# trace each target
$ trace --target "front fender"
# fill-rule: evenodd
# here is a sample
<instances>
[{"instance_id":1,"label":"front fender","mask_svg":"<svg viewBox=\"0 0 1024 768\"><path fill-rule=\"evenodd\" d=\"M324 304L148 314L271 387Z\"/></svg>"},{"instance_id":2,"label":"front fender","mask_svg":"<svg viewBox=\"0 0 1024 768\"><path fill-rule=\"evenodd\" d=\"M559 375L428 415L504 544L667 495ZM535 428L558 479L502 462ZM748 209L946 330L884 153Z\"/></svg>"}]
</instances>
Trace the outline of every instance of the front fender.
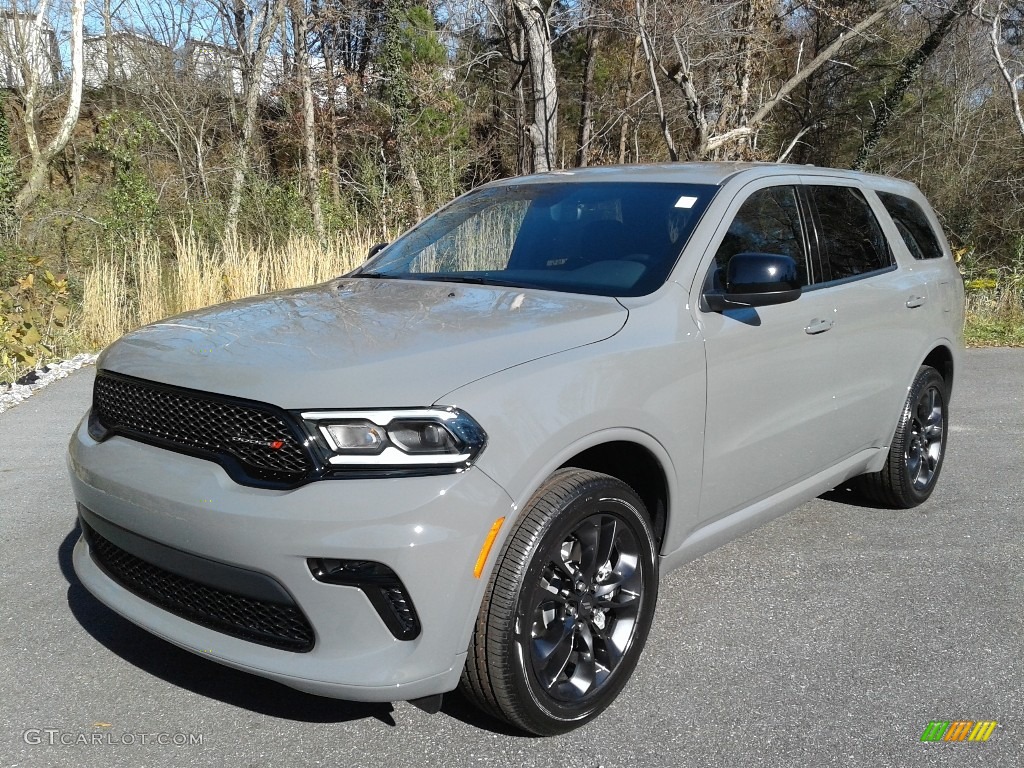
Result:
<instances>
[{"instance_id":1,"label":"front fender","mask_svg":"<svg viewBox=\"0 0 1024 768\"><path fill-rule=\"evenodd\" d=\"M647 449L663 467L668 492L667 525L662 550L673 551L696 526L702 469L706 392L703 343L683 302L671 298L632 309L624 329L611 338L509 368L450 392L437 403L457 406L471 413L488 433L488 443L476 466L499 484L514 501L514 515L519 513L539 486L556 469L587 449L613 441L630 441ZM505 522L497 547L514 527L514 518Z\"/></svg>"}]
</instances>

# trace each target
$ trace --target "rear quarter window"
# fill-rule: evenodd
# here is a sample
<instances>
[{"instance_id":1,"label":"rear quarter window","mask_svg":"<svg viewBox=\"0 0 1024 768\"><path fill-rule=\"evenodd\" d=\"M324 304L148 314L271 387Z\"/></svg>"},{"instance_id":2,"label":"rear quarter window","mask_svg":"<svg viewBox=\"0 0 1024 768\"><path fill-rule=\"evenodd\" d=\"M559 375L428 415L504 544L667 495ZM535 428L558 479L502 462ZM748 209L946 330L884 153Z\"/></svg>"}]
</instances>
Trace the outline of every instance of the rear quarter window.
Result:
<instances>
[{"instance_id":1,"label":"rear quarter window","mask_svg":"<svg viewBox=\"0 0 1024 768\"><path fill-rule=\"evenodd\" d=\"M892 219L909 251L915 259L927 259L942 258L943 251L937 236L925 213L917 203L911 199L897 194L885 192L876 192Z\"/></svg>"},{"instance_id":2,"label":"rear quarter window","mask_svg":"<svg viewBox=\"0 0 1024 768\"><path fill-rule=\"evenodd\" d=\"M858 189L840 186L815 185L807 187L818 215L820 248L826 280L842 280L888 268L892 263L888 243L865 197Z\"/></svg>"}]
</instances>

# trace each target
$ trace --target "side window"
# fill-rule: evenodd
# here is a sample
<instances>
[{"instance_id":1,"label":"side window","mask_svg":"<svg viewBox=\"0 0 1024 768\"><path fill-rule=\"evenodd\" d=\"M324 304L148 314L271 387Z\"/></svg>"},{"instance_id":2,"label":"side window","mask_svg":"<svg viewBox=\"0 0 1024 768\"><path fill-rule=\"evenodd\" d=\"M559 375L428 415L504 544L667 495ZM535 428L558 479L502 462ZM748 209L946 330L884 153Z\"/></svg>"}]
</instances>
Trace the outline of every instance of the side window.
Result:
<instances>
[{"instance_id":1,"label":"side window","mask_svg":"<svg viewBox=\"0 0 1024 768\"><path fill-rule=\"evenodd\" d=\"M805 247L799 207L795 188L791 186L778 186L756 191L743 203L732 222L715 256L718 274L722 275L732 257L739 253L752 252L778 254L790 256L797 264L801 285L807 285L809 280Z\"/></svg>"},{"instance_id":2,"label":"side window","mask_svg":"<svg viewBox=\"0 0 1024 768\"><path fill-rule=\"evenodd\" d=\"M923 259L942 258L943 251L935 232L924 212L917 203L906 197L894 193L878 192L878 196L895 223L906 245L915 259Z\"/></svg>"},{"instance_id":3,"label":"side window","mask_svg":"<svg viewBox=\"0 0 1024 768\"><path fill-rule=\"evenodd\" d=\"M807 187L818 212L823 268L827 273L825 280L839 280L882 269L891 265L892 261L886 239L867 201L859 190L847 187L818 185Z\"/></svg>"}]
</instances>

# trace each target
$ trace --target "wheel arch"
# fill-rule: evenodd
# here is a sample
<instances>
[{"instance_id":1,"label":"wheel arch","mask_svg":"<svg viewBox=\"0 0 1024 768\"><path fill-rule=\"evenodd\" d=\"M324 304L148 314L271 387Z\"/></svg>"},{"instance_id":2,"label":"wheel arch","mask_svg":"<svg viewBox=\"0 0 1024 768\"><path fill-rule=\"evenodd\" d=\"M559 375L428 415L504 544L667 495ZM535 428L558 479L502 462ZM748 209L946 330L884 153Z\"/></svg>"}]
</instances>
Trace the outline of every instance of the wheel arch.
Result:
<instances>
[{"instance_id":1,"label":"wheel arch","mask_svg":"<svg viewBox=\"0 0 1024 768\"><path fill-rule=\"evenodd\" d=\"M929 366L936 369L945 381L947 401L952 393L953 386L955 365L953 352L951 348L943 344L933 348L923 360L922 365Z\"/></svg>"},{"instance_id":2,"label":"wheel arch","mask_svg":"<svg viewBox=\"0 0 1024 768\"><path fill-rule=\"evenodd\" d=\"M668 520L669 500L669 488L668 477L664 465L651 450L637 442L626 439L614 439L585 448L562 462L558 468L574 467L602 473L616 478L632 488L644 503L649 514L657 545L660 551L663 542Z\"/></svg>"}]
</instances>

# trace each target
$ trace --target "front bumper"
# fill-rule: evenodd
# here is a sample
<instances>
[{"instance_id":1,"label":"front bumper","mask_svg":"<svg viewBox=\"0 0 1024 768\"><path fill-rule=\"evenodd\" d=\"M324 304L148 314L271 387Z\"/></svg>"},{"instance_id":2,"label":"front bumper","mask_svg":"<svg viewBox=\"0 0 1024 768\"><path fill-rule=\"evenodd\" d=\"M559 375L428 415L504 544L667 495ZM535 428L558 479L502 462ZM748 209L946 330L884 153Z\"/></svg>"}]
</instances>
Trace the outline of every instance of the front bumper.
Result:
<instances>
[{"instance_id":1,"label":"front bumper","mask_svg":"<svg viewBox=\"0 0 1024 768\"><path fill-rule=\"evenodd\" d=\"M103 521L173 550L270 577L290 596L312 626L315 639L309 652L297 653L235 637L171 613L126 589L99 567L84 537L74 550L74 568L89 591L122 616L170 642L214 660L316 694L361 701L393 701L417 698L451 690L457 685L487 577L473 578L474 562L495 519L509 516L512 502L504 491L477 468L451 475L387 479L323 480L285 492L236 485L217 464L118 437L97 444L88 434L84 419L70 442L68 460L75 499ZM410 592L422 629L413 640L398 640L360 588L316 581L307 563L309 558L372 560L392 568Z\"/></svg>"}]
</instances>

